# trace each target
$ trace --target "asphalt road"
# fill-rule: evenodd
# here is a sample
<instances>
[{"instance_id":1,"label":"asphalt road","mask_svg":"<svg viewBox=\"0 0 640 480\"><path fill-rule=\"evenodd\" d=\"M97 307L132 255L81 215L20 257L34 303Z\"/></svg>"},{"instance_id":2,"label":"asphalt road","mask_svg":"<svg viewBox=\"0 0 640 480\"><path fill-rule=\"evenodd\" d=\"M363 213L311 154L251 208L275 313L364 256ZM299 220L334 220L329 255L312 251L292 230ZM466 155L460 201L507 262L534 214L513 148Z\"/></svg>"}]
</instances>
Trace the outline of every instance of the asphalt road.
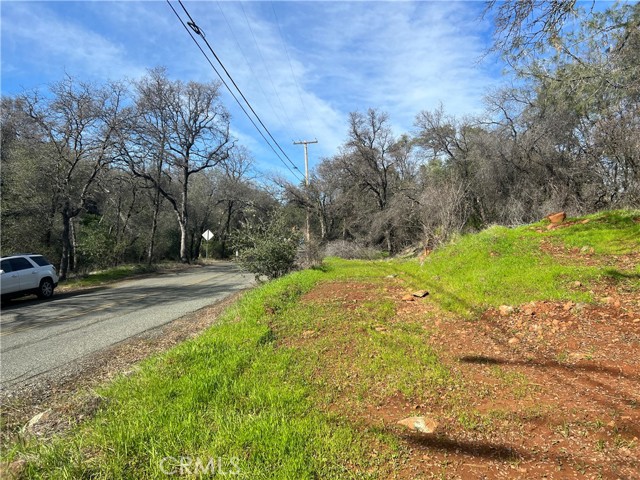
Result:
<instances>
[{"instance_id":1,"label":"asphalt road","mask_svg":"<svg viewBox=\"0 0 640 480\"><path fill-rule=\"evenodd\" d=\"M206 267L198 267L174 273L161 274L134 280L127 280L114 285L71 293L56 293L50 301L24 300L15 300L2 307L0 318L0 386L5 391L46 376L103 349L133 336L168 323L186 314L202 308L252 284L254 276L242 273L234 264L220 262Z\"/></svg>"}]
</instances>

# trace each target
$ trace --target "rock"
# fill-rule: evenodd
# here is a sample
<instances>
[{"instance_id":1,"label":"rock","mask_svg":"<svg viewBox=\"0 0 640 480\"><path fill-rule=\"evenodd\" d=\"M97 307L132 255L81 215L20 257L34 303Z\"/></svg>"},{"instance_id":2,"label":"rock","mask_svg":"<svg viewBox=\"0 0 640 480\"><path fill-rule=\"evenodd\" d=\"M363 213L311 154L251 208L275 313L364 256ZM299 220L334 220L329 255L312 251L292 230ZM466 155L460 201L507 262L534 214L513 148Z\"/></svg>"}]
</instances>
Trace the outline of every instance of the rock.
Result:
<instances>
[{"instance_id":1,"label":"rock","mask_svg":"<svg viewBox=\"0 0 640 480\"><path fill-rule=\"evenodd\" d=\"M425 290L420 290L415 292L414 293L413 291L412 296L419 298L423 298L430 294L429 293L429 292Z\"/></svg>"},{"instance_id":2,"label":"rock","mask_svg":"<svg viewBox=\"0 0 640 480\"><path fill-rule=\"evenodd\" d=\"M513 337L508 340L508 344L513 345L518 344L520 341L520 339L516 337Z\"/></svg>"},{"instance_id":3,"label":"rock","mask_svg":"<svg viewBox=\"0 0 640 480\"><path fill-rule=\"evenodd\" d=\"M31 418L24 428L28 431L29 430L33 429L42 419L44 417L50 413L52 409L48 409Z\"/></svg>"},{"instance_id":4,"label":"rock","mask_svg":"<svg viewBox=\"0 0 640 480\"><path fill-rule=\"evenodd\" d=\"M584 286L583 285L580 281L575 281L574 283L573 281L573 286L577 288L580 287Z\"/></svg>"},{"instance_id":5,"label":"rock","mask_svg":"<svg viewBox=\"0 0 640 480\"><path fill-rule=\"evenodd\" d=\"M514 308L511 306L505 305L501 305L499 308L499 312L501 316L508 316L514 312Z\"/></svg>"},{"instance_id":6,"label":"rock","mask_svg":"<svg viewBox=\"0 0 640 480\"><path fill-rule=\"evenodd\" d=\"M18 478L22 477L21 473L22 474L27 463L25 459L20 458L8 464L7 471L9 474L8 478ZM3 472L4 474L3 469L0 469L0 476Z\"/></svg>"},{"instance_id":7,"label":"rock","mask_svg":"<svg viewBox=\"0 0 640 480\"><path fill-rule=\"evenodd\" d=\"M546 218L553 224L558 224L563 222L566 218L566 213L564 212L559 212L548 215Z\"/></svg>"},{"instance_id":8,"label":"rock","mask_svg":"<svg viewBox=\"0 0 640 480\"><path fill-rule=\"evenodd\" d=\"M607 304L613 304L614 302L614 298L610 296L602 298L602 301Z\"/></svg>"},{"instance_id":9,"label":"rock","mask_svg":"<svg viewBox=\"0 0 640 480\"><path fill-rule=\"evenodd\" d=\"M429 418L423 417L408 417L397 422L397 423L406 427L413 430L423 433L433 433L436 429L438 427L438 423L434 420Z\"/></svg>"},{"instance_id":10,"label":"rock","mask_svg":"<svg viewBox=\"0 0 640 480\"><path fill-rule=\"evenodd\" d=\"M529 316L535 316L536 313L534 309L530 307L528 307L523 311L524 315Z\"/></svg>"},{"instance_id":11,"label":"rock","mask_svg":"<svg viewBox=\"0 0 640 480\"><path fill-rule=\"evenodd\" d=\"M403 301L415 301L415 297L412 296L414 295L408 294L406 296L405 294L402 298Z\"/></svg>"},{"instance_id":12,"label":"rock","mask_svg":"<svg viewBox=\"0 0 640 480\"><path fill-rule=\"evenodd\" d=\"M575 303L571 301L569 301L563 305L563 310L568 311L572 309L575 305Z\"/></svg>"},{"instance_id":13,"label":"rock","mask_svg":"<svg viewBox=\"0 0 640 480\"><path fill-rule=\"evenodd\" d=\"M593 254L595 251L596 250L592 247L588 246L584 246L580 249L580 253L585 254Z\"/></svg>"},{"instance_id":14,"label":"rock","mask_svg":"<svg viewBox=\"0 0 640 480\"><path fill-rule=\"evenodd\" d=\"M375 325L374 330L381 333L387 332L387 328L383 326L376 326Z\"/></svg>"},{"instance_id":15,"label":"rock","mask_svg":"<svg viewBox=\"0 0 640 480\"><path fill-rule=\"evenodd\" d=\"M551 230L555 229L557 225L555 224L549 224L546 228L548 229L546 230Z\"/></svg>"},{"instance_id":16,"label":"rock","mask_svg":"<svg viewBox=\"0 0 640 480\"><path fill-rule=\"evenodd\" d=\"M580 222L582 224L586 224L590 222L590 219L585 219Z\"/></svg>"},{"instance_id":17,"label":"rock","mask_svg":"<svg viewBox=\"0 0 640 480\"><path fill-rule=\"evenodd\" d=\"M389 275L388 275L384 278L392 279L397 277L397 274L391 274Z\"/></svg>"}]
</instances>

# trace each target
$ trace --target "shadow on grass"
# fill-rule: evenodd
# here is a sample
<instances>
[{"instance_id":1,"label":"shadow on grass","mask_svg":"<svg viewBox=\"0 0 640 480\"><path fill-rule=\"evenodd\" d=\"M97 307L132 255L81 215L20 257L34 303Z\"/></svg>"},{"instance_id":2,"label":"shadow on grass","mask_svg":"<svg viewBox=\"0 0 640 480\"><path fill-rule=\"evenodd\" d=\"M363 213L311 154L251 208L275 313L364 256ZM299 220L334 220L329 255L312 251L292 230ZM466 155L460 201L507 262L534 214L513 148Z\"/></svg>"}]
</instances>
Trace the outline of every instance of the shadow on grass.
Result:
<instances>
[{"instance_id":1,"label":"shadow on grass","mask_svg":"<svg viewBox=\"0 0 640 480\"><path fill-rule=\"evenodd\" d=\"M603 271L604 276L611 278L618 281L629 279L640 280L640 273L633 273L621 271L617 269L608 268Z\"/></svg>"}]
</instances>

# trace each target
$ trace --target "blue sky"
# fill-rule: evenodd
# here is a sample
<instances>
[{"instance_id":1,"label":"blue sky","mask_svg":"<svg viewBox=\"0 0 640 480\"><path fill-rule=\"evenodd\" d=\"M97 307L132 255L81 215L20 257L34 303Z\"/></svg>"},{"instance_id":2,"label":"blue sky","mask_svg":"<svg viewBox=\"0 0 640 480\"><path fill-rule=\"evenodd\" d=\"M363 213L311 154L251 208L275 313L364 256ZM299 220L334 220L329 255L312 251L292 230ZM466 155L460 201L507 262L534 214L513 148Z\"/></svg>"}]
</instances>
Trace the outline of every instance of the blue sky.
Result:
<instances>
[{"instance_id":1,"label":"blue sky","mask_svg":"<svg viewBox=\"0 0 640 480\"><path fill-rule=\"evenodd\" d=\"M309 147L311 167L322 157L334 155L346 138L348 112L375 107L389 113L396 134L411 132L415 115L421 110L437 108L442 102L446 111L458 115L481 113L483 94L503 83L501 63L493 56L480 60L490 43L491 23L481 19L483 2L408 2L347 2L279 2L184 1L185 5L215 50L259 115L291 159L303 170L303 147L291 145L294 140L317 139L319 143ZM172 78L205 81L217 78L165 1L123 2L1 2L2 50L2 95L14 95L25 89L46 89L47 84L61 79L66 73L83 80L137 79L150 67L165 66ZM289 175L225 90L223 100L232 115L232 133L255 155L259 169Z\"/></svg>"}]
</instances>

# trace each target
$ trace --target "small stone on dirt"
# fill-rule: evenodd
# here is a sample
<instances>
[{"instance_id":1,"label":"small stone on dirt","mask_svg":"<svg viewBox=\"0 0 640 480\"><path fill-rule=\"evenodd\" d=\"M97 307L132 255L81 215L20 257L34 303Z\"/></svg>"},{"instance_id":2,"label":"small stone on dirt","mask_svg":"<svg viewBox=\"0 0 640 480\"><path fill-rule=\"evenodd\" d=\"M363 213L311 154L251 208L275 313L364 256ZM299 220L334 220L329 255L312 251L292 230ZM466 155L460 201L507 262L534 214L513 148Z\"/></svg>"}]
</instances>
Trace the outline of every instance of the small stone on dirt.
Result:
<instances>
[{"instance_id":1,"label":"small stone on dirt","mask_svg":"<svg viewBox=\"0 0 640 480\"><path fill-rule=\"evenodd\" d=\"M580 287L584 286L583 285L580 281L575 281L574 283L573 281L573 286L577 288Z\"/></svg>"},{"instance_id":2,"label":"small stone on dirt","mask_svg":"<svg viewBox=\"0 0 640 480\"><path fill-rule=\"evenodd\" d=\"M507 316L513 313L514 312L514 308L511 306L505 305L501 305L499 308L499 312L501 316Z\"/></svg>"},{"instance_id":3,"label":"small stone on dirt","mask_svg":"<svg viewBox=\"0 0 640 480\"><path fill-rule=\"evenodd\" d=\"M572 309L575 305L575 303L571 301L569 301L563 305L563 310L568 311Z\"/></svg>"},{"instance_id":4,"label":"small stone on dirt","mask_svg":"<svg viewBox=\"0 0 640 480\"><path fill-rule=\"evenodd\" d=\"M437 429L438 423L434 420L429 418L423 417L409 417L404 419L397 422L397 423L406 427L410 429L415 430L422 433L432 433Z\"/></svg>"},{"instance_id":5,"label":"small stone on dirt","mask_svg":"<svg viewBox=\"0 0 640 480\"><path fill-rule=\"evenodd\" d=\"M430 294L429 293L429 292L425 290L420 290L412 293L412 294L414 297L423 298Z\"/></svg>"},{"instance_id":6,"label":"small stone on dirt","mask_svg":"<svg viewBox=\"0 0 640 480\"><path fill-rule=\"evenodd\" d=\"M512 345L518 344L520 341L520 339L516 337L513 337L508 340L508 342L511 346Z\"/></svg>"},{"instance_id":7,"label":"small stone on dirt","mask_svg":"<svg viewBox=\"0 0 640 480\"><path fill-rule=\"evenodd\" d=\"M406 294L408 295L404 295L402 298L403 301L413 301L416 299L410 294Z\"/></svg>"}]
</instances>

